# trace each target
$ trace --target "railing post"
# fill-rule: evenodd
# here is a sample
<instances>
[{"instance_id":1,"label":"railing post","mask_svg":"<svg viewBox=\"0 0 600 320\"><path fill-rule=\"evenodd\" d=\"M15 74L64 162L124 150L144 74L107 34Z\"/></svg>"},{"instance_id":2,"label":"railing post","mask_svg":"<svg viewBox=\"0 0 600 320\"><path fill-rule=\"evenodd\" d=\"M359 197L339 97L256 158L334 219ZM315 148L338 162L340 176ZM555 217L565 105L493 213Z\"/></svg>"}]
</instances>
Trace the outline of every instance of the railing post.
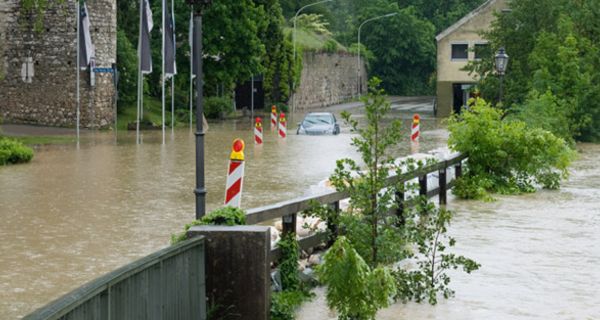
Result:
<instances>
[{"instance_id":1,"label":"railing post","mask_svg":"<svg viewBox=\"0 0 600 320\"><path fill-rule=\"evenodd\" d=\"M439 204L442 205L446 205L447 203L447 185L446 166L438 171L439 181Z\"/></svg>"},{"instance_id":2,"label":"railing post","mask_svg":"<svg viewBox=\"0 0 600 320\"><path fill-rule=\"evenodd\" d=\"M420 189L419 191L419 195L427 197L427 193L428 189L427 184L427 174L423 175L418 178L419 182Z\"/></svg>"},{"instance_id":3,"label":"railing post","mask_svg":"<svg viewBox=\"0 0 600 320\"><path fill-rule=\"evenodd\" d=\"M455 167L455 179L456 179L462 176L462 162L459 162Z\"/></svg>"},{"instance_id":4,"label":"railing post","mask_svg":"<svg viewBox=\"0 0 600 320\"><path fill-rule=\"evenodd\" d=\"M326 222L327 224L327 228L330 234L327 245L331 247L337 238L338 234L338 225L333 221L332 217L329 217ZM340 212L340 203L341 202L337 201L332 204L332 205L336 215L339 216Z\"/></svg>"},{"instance_id":5,"label":"railing post","mask_svg":"<svg viewBox=\"0 0 600 320\"><path fill-rule=\"evenodd\" d=\"M404 190L397 190L395 193L395 198L397 206L396 213L397 218L398 216L398 220L397 225L400 226L404 226L406 222L406 220L404 216L404 201L405 195Z\"/></svg>"},{"instance_id":6,"label":"railing post","mask_svg":"<svg viewBox=\"0 0 600 320\"><path fill-rule=\"evenodd\" d=\"M291 232L291 233L295 233L296 231L297 220L297 216L294 212L294 214L288 215L282 217L282 235L286 235Z\"/></svg>"}]
</instances>

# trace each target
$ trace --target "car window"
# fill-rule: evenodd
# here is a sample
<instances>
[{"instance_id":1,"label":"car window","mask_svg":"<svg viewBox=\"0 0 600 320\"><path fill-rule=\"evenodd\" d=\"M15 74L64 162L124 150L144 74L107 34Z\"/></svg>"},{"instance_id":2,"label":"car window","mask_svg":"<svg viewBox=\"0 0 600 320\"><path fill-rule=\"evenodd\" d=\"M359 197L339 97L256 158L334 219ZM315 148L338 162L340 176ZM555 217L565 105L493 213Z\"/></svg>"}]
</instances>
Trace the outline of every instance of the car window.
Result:
<instances>
[{"instance_id":1,"label":"car window","mask_svg":"<svg viewBox=\"0 0 600 320\"><path fill-rule=\"evenodd\" d=\"M333 122L331 115L325 114L310 114L306 116L304 120L305 124L332 124Z\"/></svg>"}]
</instances>

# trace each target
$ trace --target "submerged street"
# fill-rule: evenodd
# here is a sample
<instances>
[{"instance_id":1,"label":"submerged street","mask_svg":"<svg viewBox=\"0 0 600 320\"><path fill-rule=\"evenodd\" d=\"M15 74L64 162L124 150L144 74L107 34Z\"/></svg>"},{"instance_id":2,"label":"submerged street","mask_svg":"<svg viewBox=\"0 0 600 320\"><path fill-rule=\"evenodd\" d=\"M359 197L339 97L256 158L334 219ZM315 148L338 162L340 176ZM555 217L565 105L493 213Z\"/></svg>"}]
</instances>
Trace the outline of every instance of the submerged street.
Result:
<instances>
[{"instance_id":1,"label":"submerged street","mask_svg":"<svg viewBox=\"0 0 600 320\"><path fill-rule=\"evenodd\" d=\"M0 319L12 319L26 314L92 279L143 256L169 245L170 234L181 231L184 225L194 219L195 154L193 133L187 128L167 132L167 142L163 147L160 131L144 132L142 145L135 145L135 132L120 132L116 144L114 132L86 134L79 149L74 145L44 146L38 149L32 163L0 168L0 249L3 253L0 257ZM298 113L290 121L287 140L282 141L266 126L263 146L253 145L252 124L249 119L210 123L206 138L206 177L208 210L218 208L224 200L226 170L232 141L239 137L246 141L246 167L242 208L252 208L323 191L318 185L333 172L336 159L344 157L358 158L349 142L353 136L344 125L339 136L296 136L295 130L303 115ZM424 131L420 151L427 151L445 144L447 134L438 120L425 113L422 125ZM408 141L411 113L405 113L397 104L392 116L404 118L404 139L397 153L399 157L411 152ZM424 101L407 103L407 107L424 104ZM338 115L341 110L358 106L350 105L333 111ZM357 118L361 117L359 109L352 109Z\"/></svg>"},{"instance_id":2,"label":"submerged street","mask_svg":"<svg viewBox=\"0 0 600 320\"><path fill-rule=\"evenodd\" d=\"M143 145L135 146L135 133L120 133L116 143L114 133L89 133L78 148L74 145L43 146L37 150L33 163L0 168L0 251L0 319L18 318L92 279L143 256L169 245L169 236L194 219L194 139L190 129L176 129L172 135L168 130L166 145L162 146L160 131L144 133ZM457 239L456 252L474 259L483 266L471 275L453 271L451 287L456 290L456 297L449 300L440 299L438 305L400 303L379 312L377 319L593 319L599 318L600 249L595 244L600 242L600 169L597 165L600 149L599 145L579 144L580 158L573 164L571 176L559 191L541 191L531 195L499 197L497 202L461 201L451 198L448 207L456 212L449 232ZM344 125L340 136L297 136L294 131L303 114L296 114L290 122L289 137L283 142L265 126L265 145L258 147L253 144L251 122L247 119L211 123L206 138L206 175L209 211L219 207L223 201L226 168L232 140L240 136L246 141L246 171L242 207L247 209L324 191L318 185L332 173L337 159L344 157L358 158L350 143L353 136ZM425 152L445 145L447 137L444 125L427 113L426 102L406 100L393 106L392 116L404 118L403 139L396 156L405 156L411 152L408 137L410 116L417 110L423 115L420 151ZM299 310L298 319L335 319L336 315L327 309L323 289L316 289L317 297ZM351 106L357 118L361 118L360 109ZM339 118L340 109L332 109Z\"/></svg>"}]
</instances>

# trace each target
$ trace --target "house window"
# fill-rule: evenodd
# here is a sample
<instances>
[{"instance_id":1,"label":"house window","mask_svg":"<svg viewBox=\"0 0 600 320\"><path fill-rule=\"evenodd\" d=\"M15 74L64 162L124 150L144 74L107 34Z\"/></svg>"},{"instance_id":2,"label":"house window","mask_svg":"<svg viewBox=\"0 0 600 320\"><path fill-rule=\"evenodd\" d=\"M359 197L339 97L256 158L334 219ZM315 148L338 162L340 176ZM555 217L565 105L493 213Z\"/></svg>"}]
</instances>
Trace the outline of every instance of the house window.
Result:
<instances>
[{"instance_id":1,"label":"house window","mask_svg":"<svg viewBox=\"0 0 600 320\"><path fill-rule=\"evenodd\" d=\"M474 58L477 60L479 60L485 57L485 56L489 56L490 52L489 53L490 48L489 44L485 43L481 43L479 44L475 44L474 49Z\"/></svg>"},{"instance_id":2,"label":"house window","mask_svg":"<svg viewBox=\"0 0 600 320\"><path fill-rule=\"evenodd\" d=\"M452 57L451 55L452 60L467 60L468 58L468 44L452 44Z\"/></svg>"}]
</instances>

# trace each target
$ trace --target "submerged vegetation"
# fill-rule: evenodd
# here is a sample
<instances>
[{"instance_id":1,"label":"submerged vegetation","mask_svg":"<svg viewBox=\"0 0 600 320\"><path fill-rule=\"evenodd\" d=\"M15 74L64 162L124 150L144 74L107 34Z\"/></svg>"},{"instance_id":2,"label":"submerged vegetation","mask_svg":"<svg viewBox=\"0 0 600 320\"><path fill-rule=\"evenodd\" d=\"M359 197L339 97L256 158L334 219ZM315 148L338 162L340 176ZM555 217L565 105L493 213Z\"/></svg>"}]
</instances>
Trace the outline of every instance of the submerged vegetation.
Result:
<instances>
[{"instance_id":1,"label":"submerged vegetation","mask_svg":"<svg viewBox=\"0 0 600 320\"><path fill-rule=\"evenodd\" d=\"M461 198L491 200L490 193L513 194L536 191L536 186L552 189L560 187L560 180L567 177L568 173L567 169L574 157L575 153L565 140L544 129L529 125L522 121L514 119L503 119L504 111L493 107L483 100L478 98L470 108L450 118L448 126L450 132L449 145L452 149L469 155L468 165L465 174L457 183L453 192Z\"/></svg>"},{"instance_id":2,"label":"submerged vegetation","mask_svg":"<svg viewBox=\"0 0 600 320\"><path fill-rule=\"evenodd\" d=\"M452 297L453 291L449 288L450 278L445 270L460 268L468 273L478 269L480 265L471 259L448 252L457 242L446 234L452 215L449 211L435 206L424 197L417 197L417 206L404 209L401 214L390 215L390 211L398 210L397 194L407 192L417 187L413 184L392 186L386 186L386 180L390 174L402 174L418 168L424 164L408 160L398 164L390 154L391 149L399 143L399 119L384 127L381 121L390 110L390 105L383 97L384 92L379 88L380 80L374 78L370 83L368 96L364 98L367 122L365 127L359 127L358 122L348 113L343 113L343 118L357 135L352 140L352 144L358 150L365 165L364 171L355 161L348 159L338 160L337 167L330 179L338 191L347 192L350 197L350 209L346 211L336 211L326 206L318 206L308 212L337 225L337 238L331 248L324 257L324 263L316 269L319 279L325 286L328 305L337 310L340 319L374 319L378 309L388 306L391 301L426 301L435 305L439 294L446 298ZM414 262L415 268L405 269L397 267L397 263L404 260Z\"/></svg>"},{"instance_id":3,"label":"submerged vegetation","mask_svg":"<svg viewBox=\"0 0 600 320\"><path fill-rule=\"evenodd\" d=\"M15 164L29 162L33 157L33 150L29 147L25 146L22 142L9 138L0 136L0 165Z\"/></svg>"}]
</instances>

